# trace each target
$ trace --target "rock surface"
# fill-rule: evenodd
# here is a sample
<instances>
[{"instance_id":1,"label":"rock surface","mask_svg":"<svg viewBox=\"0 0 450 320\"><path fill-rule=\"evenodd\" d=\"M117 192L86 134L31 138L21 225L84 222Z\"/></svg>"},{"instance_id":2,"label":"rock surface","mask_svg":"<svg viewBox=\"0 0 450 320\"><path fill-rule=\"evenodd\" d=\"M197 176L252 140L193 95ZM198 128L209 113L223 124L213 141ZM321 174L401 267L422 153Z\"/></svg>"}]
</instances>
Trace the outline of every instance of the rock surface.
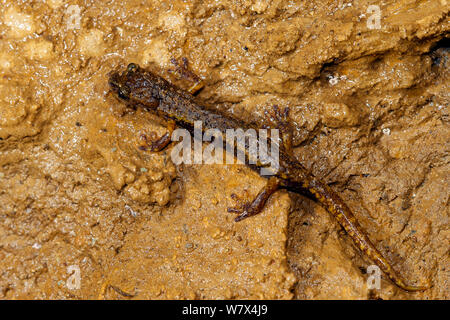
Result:
<instances>
[{"instance_id":1,"label":"rock surface","mask_svg":"<svg viewBox=\"0 0 450 320\"><path fill-rule=\"evenodd\" d=\"M0 299L194 298L203 299L235 298L310 299L449 299L449 119L449 3L445 0L417 0L385 1L381 7L371 6L372 1L351 2L320 0L297 3L290 1L170 1L151 0L146 6L137 1L89 1L71 5L59 0L25 2L2 0L0 16ZM243 166L175 166L170 159L170 149L156 154L138 150L140 134L165 133L163 121L141 109L131 113L109 93L108 73L133 61L170 79L171 58L188 57L191 69L207 84L197 97L203 103L242 118L265 120L265 113L273 104L290 108L290 120L294 127L294 154L301 163L332 186L352 208L371 239L410 284L433 281L433 288L422 293L407 294L383 279L380 290L369 290L366 285L368 261L321 206L305 197L281 191L273 196L261 215L236 223L226 208L233 205L231 194L255 196L265 180Z\"/></svg>"}]
</instances>

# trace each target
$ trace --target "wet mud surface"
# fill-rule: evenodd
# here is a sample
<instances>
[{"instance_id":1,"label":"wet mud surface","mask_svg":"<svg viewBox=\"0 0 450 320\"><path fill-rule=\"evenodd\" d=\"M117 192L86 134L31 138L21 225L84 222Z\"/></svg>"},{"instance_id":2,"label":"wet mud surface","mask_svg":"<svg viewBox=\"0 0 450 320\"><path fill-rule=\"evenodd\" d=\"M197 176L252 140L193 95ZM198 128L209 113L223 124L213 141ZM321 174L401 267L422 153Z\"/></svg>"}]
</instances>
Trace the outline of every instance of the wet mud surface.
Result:
<instances>
[{"instance_id":1,"label":"wet mud surface","mask_svg":"<svg viewBox=\"0 0 450 320\"><path fill-rule=\"evenodd\" d=\"M296 4L292 1L149 1L145 5L138 1L0 1L0 299L445 299L449 299L449 140L449 4L447 0L423 1L385 1L380 7L379 25L369 9L372 1L313 1ZM231 194L252 198L265 183L265 179L241 165L174 165L170 158L171 147L159 153L139 151L140 135L166 132L164 120L140 109L130 113L109 91L107 74L134 62L172 80L170 59L188 57L190 68L204 80L205 87L196 98L204 104L243 119L265 122L265 114L274 104L290 108L290 120L294 128L294 154L301 163L337 191L353 211L371 240L411 285L433 281L433 288L420 293L405 293L383 278L379 290L367 289L367 267L372 263L358 251L336 221L318 204L307 197L281 191L272 196L261 214L237 223L227 209L235 204Z\"/></svg>"}]
</instances>

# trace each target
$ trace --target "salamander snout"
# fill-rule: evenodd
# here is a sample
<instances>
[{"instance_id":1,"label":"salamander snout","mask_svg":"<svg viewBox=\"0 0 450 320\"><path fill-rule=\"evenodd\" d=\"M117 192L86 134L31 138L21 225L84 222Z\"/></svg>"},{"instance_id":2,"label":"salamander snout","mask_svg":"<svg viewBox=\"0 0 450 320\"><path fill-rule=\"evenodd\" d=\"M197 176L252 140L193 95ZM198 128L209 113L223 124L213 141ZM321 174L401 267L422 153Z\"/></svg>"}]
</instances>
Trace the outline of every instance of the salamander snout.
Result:
<instances>
[{"instance_id":1,"label":"salamander snout","mask_svg":"<svg viewBox=\"0 0 450 320\"><path fill-rule=\"evenodd\" d=\"M113 72L109 74L109 80L108 82L112 91L117 92L120 86L119 85L120 74L117 72Z\"/></svg>"},{"instance_id":2,"label":"salamander snout","mask_svg":"<svg viewBox=\"0 0 450 320\"><path fill-rule=\"evenodd\" d=\"M109 84L112 91L117 94L119 98L125 100L125 101L129 100L130 91L128 87L124 82L124 75L121 74L117 72L114 72L110 74L109 80Z\"/></svg>"},{"instance_id":3,"label":"salamander snout","mask_svg":"<svg viewBox=\"0 0 450 320\"><path fill-rule=\"evenodd\" d=\"M117 94L119 98L126 101L130 99L130 90L126 82L133 73L139 70L140 66L134 63L130 63L126 69L123 73L115 72L111 73L109 77L109 83L111 90Z\"/></svg>"}]
</instances>

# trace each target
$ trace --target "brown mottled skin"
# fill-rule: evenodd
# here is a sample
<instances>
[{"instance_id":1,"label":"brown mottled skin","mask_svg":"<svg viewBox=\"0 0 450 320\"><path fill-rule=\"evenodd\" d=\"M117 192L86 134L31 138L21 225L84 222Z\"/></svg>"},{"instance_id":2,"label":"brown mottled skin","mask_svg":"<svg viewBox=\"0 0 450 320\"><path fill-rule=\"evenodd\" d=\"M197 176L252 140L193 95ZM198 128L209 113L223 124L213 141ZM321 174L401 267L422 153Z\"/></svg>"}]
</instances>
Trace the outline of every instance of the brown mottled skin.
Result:
<instances>
[{"instance_id":1,"label":"brown mottled skin","mask_svg":"<svg viewBox=\"0 0 450 320\"><path fill-rule=\"evenodd\" d=\"M255 125L228 116L216 110L212 110L204 107L195 102L193 95L171 84L164 79L131 63L124 72L120 73L115 72L110 75L109 83L113 92L115 92L121 100L134 107L143 107L169 120L174 121L177 125L187 129L192 130L195 121L201 121L203 130L214 128L219 129L224 135L226 129L235 128L241 128L245 130L252 128L257 129ZM279 160L279 169L274 176L268 177L268 184L257 196L253 202L244 204L239 211L230 207L229 211L242 213L236 219L236 222L260 212L270 195L280 188L286 188L292 191L299 192L309 191L337 220L358 247L377 264L384 273L398 286L407 291L421 291L429 288L431 286L411 286L406 284L389 263L375 247L368 238L349 208L329 186L322 182L307 170L280 145ZM252 170L260 169L259 165L251 165ZM167 137L163 137L161 141L167 141Z\"/></svg>"}]
</instances>

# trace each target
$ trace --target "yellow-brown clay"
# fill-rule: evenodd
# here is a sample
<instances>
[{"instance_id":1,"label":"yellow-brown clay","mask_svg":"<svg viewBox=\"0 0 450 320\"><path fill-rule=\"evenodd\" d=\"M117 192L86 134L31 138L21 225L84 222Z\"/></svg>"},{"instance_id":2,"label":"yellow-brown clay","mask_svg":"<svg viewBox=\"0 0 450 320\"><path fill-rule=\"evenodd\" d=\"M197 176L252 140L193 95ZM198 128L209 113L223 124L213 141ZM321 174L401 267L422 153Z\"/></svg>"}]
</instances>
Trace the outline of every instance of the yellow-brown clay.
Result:
<instances>
[{"instance_id":1,"label":"yellow-brown clay","mask_svg":"<svg viewBox=\"0 0 450 320\"><path fill-rule=\"evenodd\" d=\"M227 129L240 128L246 130L251 128L257 129L254 125L231 117L214 110L210 110L196 103L192 95L173 85L162 78L131 63L125 72L111 74L109 82L112 90L124 101L129 105L136 106L143 105L157 114L173 121L178 125L192 130L195 121L203 121L202 130L219 129L224 135ZM322 205L331 213L350 236L359 249L375 262L391 281L401 288L407 291L421 291L429 288L431 286L410 286L406 284L371 242L362 229L349 208L331 188L317 179L307 170L280 145L279 164L279 170L274 174L277 179L270 178L268 185L258 195L254 201L245 205L237 221L258 213L263 207L265 202L278 187L284 187L290 190L299 192L303 189L309 190ZM249 165L249 167L259 171L260 165ZM245 153L249 149L245 146L247 150L241 150Z\"/></svg>"}]
</instances>

